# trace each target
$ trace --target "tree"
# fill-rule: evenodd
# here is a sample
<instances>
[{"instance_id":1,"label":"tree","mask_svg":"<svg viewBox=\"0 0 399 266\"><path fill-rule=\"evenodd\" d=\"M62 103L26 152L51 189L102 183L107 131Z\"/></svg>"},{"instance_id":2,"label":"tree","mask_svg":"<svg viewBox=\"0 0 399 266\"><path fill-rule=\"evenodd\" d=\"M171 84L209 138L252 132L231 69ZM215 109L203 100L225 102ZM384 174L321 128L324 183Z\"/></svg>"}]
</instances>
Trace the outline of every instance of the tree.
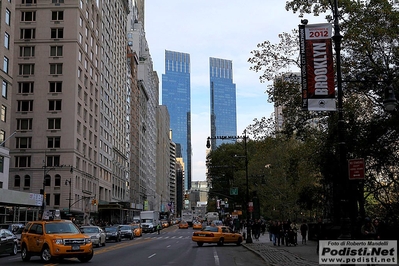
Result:
<instances>
[{"instance_id":1,"label":"tree","mask_svg":"<svg viewBox=\"0 0 399 266\"><path fill-rule=\"evenodd\" d=\"M398 169L397 164L399 153L397 152L399 135L398 111L388 114L383 110L383 101L387 87L392 86L398 96L399 87L398 66L399 56L399 19L398 4L389 0L355 1L345 0L339 2L339 16L342 38L342 68L344 96L345 145L348 158L366 158L366 178L363 184L357 184L356 189L364 192L355 197L360 204L359 215L366 215L365 210L375 210L376 201L383 210L383 216L398 220ZM280 35L280 43L275 45L267 41L258 45L256 50L252 51L252 57L248 60L252 65L251 69L260 73L261 82L273 80L273 84L268 87L269 100L283 106L284 131L274 133L302 141L316 143L314 152L318 154L317 162L326 196L331 188L331 184L338 175L337 168L339 156L337 152L339 143L337 131L338 118L335 112L302 112L299 107L300 93L299 85L286 78L292 68L297 69L299 59L295 56L298 50L298 40L295 29L291 34L284 33ZM328 0L309 1L304 0L286 1L286 9L295 13L303 14L326 15L326 21L331 22L334 1ZM316 121L317 128L311 126L310 121ZM260 132L259 125L255 123L256 132Z\"/></svg>"}]
</instances>

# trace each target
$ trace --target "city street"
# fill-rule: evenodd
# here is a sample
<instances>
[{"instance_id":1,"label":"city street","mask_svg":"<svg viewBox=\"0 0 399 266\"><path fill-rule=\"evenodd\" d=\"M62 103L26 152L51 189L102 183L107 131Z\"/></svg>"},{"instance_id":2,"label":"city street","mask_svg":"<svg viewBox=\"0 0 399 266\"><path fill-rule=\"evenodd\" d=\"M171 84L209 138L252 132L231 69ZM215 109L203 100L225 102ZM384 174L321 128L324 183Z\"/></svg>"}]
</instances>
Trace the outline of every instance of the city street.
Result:
<instances>
[{"instance_id":1,"label":"city street","mask_svg":"<svg viewBox=\"0 0 399 266\"><path fill-rule=\"evenodd\" d=\"M88 263L94 265L107 265L129 266L133 265L138 266L145 266L152 265L156 266L165 265L190 265L194 266L213 265L218 266L249 265L258 266L265 265L264 260L255 253L241 245L229 244L222 246L218 246L215 244L206 244L202 247L198 247L191 239L193 229L178 229L176 225L162 230L160 235L153 233L145 234L132 240L124 240L118 243L108 242L105 247L95 248L95 254L93 259ZM30 262L22 262L19 252L17 256L0 255L0 265L45 265L41 261L39 257L32 257ZM75 264L81 264L77 259L65 259L61 261L55 261L52 265Z\"/></svg>"}]
</instances>

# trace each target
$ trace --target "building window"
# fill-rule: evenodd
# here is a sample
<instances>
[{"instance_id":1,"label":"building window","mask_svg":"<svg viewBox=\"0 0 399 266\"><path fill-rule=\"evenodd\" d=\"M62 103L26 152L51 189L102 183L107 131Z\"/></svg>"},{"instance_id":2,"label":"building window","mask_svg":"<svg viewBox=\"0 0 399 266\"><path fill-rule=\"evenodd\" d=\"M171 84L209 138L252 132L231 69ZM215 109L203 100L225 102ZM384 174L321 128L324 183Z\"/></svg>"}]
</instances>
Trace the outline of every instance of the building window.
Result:
<instances>
[{"instance_id":1,"label":"building window","mask_svg":"<svg viewBox=\"0 0 399 266\"><path fill-rule=\"evenodd\" d=\"M31 165L31 157L29 156L16 156L15 159L15 167L30 167Z\"/></svg>"},{"instance_id":2,"label":"building window","mask_svg":"<svg viewBox=\"0 0 399 266\"><path fill-rule=\"evenodd\" d=\"M54 204L55 206L59 206L60 204L60 194L54 194Z\"/></svg>"},{"instance_id":3,"label":"building window","mask_svg":"<svg viewBox=\"0 0 399 266\"><path fill-rule=\"evenodd\" d=\"M16 148L19 149L24 149L31 148L32 138L33 137L16 137Z\"/></svg>"},{"instance_id":4,"label":"building window","mask_svg":"<svg viewBox=\"0 0 399 266\"><path fill-rule=\"evenodd\" d=\"M34 64L19 64L19 75L33 75L34 73Z\"/></svg>"},{"instance_id":5,"label":"building window","mask_svg":"<svg viewBox=\"0 0 399 266\"><path fill-rule=\"evenodd\" d=\"M26 12L22 12L21 15L21 21L24 22L31 22L36 21L36 12L34 11L28 11Z\"/></svg>"},{"instance_id":6,"label":"building window","mask_svg":"<svg viewBox=\"0 0 399 266\"><path fill-rule=\"evenodd\" d=\"M62 101L60 100L49 100L49 111L60 111L61 109L61 105Z\"/></svg>"},{"instance_id":7,"label":"building window","mask_svg":"<svg viewBox=\"0 0 399 266\"><path fill-rule=\"evenodd\" d=\"M24 178L24 187L30 187L30 176L29 175L25 175Z\"/></svg>"},{"instance_id":8,"label":"building window","mask_svg":"<svg viewBox=\"0 0 399 266\"><path fill-rule=\"evenodd\" d=\"M50 74L55 75L63 74L62 73L62 65L63 67L62 63L58 63L56 64L50 64Z\"/></svg>"},{"instance_id":9,"label":"building window","mask_svg":"<svg viewBox=\"0 0 399 266\"><path fill-rule=\"evenodd\" d=\"M51 156L47 156L46 159L46 166L49 167L55 167L60 166L60 156L58 155L53 155Z\"/></svg>"},{"instance_id":10,"label":"building window","mask_svg":"<svg viewBox=\"0 0 399 266\"><path fill-rule=\"evenodd\" d=\"M61 93L62 91L62 82L60 81L56 82L49 82L49 92L54 93Z\"/></svg>"},{"instance_id":11,"label":"building window","mask_svg":"<svg viewBox=\"0 0 399 266\"><path fill-rule=\"evenodd\" d=\"M25 94L27 93L32 94L34 90L34 83L32 82L19 82L18 85L18 93L25 93Z\"/></svg>"},{"instance_id":12,"label":"building window","mask_svg":"<svg viewBox=\"0 0 399 266\"><path fill-rule=\"evenodd\" d=\"M51 46L50 49L50 56L54 56L58 57L63 55L63 47L61 46Z\"/></svg>"},{"instance_id":13,"label":"building window","mask_svg":"<svg viewBox=\"0 0 399 266\"><path fill-rule=\"evenodd\" d=\"M17 130L21 131L28 130L32 130L32 118L28 118L26 119L17 119Z\"/></svg>"},{"instance_id":14,"label":"building window","mask_svg":"<svg viewBox=\"0 0 399 266\"><path fill-rule=\"evenodd\" d=\"M20 56L23 57L31 57L35 56L35 47L33 46L21 46L20 49Z\"/></svg>"},{"instance_id":15,"label":"building window","mask_svg":"<svg viewBox=\"0 0 399 266\"><path fill-rule=\"evenodd\" d=\"M9 59L5 56L4 55L3 66L3 71L6 73L8 73L9 69Z\"/></svg>"},{"instance_id":16,"label":"building window","mask_svg":"<svg viewBox=\"0 0 399 266\"><path fill-rule=\"evenodd\" d=\"M50 198L51 194L47 193L46 192L45 203L46 201L45 205L48 206L50 205Z\"/></svg>"},{"instance_id":17,"label":"building window","mask_svg":"<svg viewBox=\"0 0 399 266\"><path fill-rule=\"evenodd\" d=\"M0 173L4 173L4 156L0 156Z\"/></svg>"},{"instance_id":18,"label":"building window","mask_svg":"<svg viewBox=\"0 0 399 266\"><path fill-rule=\"evenodd\" d=\"M49 118L48 121L48 129L51 130L57 130L61 129L61 118Z\"/></svg>"},{"instance_id":19,"label":"building window","mask_svg":"<svg viewBox=\"0 0 399 266\"><path fill-rule=\"evenodd\" d=\"M63 38L63 28L52 28L51 31L51 38L54 39L59 39Z\"/></svg>"},{"instance_id":20,"label":"building window","mask_svg":"<svg viewBox=\"0 0 399 266\"><path fill-rule=\"evenodd\" d=\"M11 19L11 11L8 9L6 9L5 19L5 23L8 25L10 25Z\"/></svg>"},{"instance_id":21,"label":"building window","mask_svg":"<svg viewBox=\"0 0 399 266\"><path fill-rule=\"evenodd\" d=\"M3 79L2 86L2 97L7 99L8 89L8 83L4 80Z\"/></svg>"},{"instance_id":22,"label":"building window","mask_svg":"<svg viewBox=\"0 0 399 266\"><path fill-rule=\"evenodd\" d=\"M57 174L55 175L54 184L55 187L60 187L61 185L61 176Z\"/></svg>"},{"instance_id":23,"label":"building window","mask_svg":"<svg viewBox=\"0 0 399 266\"><path fill-rule=\"evenodd\" d=\"M5 131L4 130L0 130L0 143L4 141L5 139ZM2 146L3 146L4 148L5 144L4 142Z\"/></svg>"},{"instance_id":24,"label":"building window","mask_svg":"<svg viewBox=\"0 0 399 266\"><path fill-rule=\"evenodd\" d=\"M60 137L48 137L47 146L47 148L53 149L54 148L60 148Z\"/></svg>"},{"instance_id":25,"label":"building window","mask_svg":"<svg viewBox=\"0 0 399 266\"><path fill-rule=\"evenodd\" d=\"M20 39L35 39L35 29L29 28L23 28L25 29L20 29Z\"/></svg>"},{"instance_id":26,"label":"building window","mask_svg":"<svg viewBox=\"0 0 399 266\"><path fill-rule=\"evenodd\" d=\"M33 110L33 100L19 100L21 101L17 101L17 111L22 112L34 111Z\"/></svg>"},{"instance_id":27,"label":"building window","mask_svg":"<svg viewBox=\"0 0 399 266\"><path fill-rule=\"evenodd\" d=\"M7 107L3 105L2 104L1 109L0 119L2 122L6 122Z\"/></svg>"},{"instance_id":28,"label":"building window","mask_svg":"<svg viewBox=\"0 0 399 266\"><path fill-rule=\"evenodd\" d=\"M63 20L63 16L64 12L62 11L52 11L52 20L55 21L61 21Z\"/></svg>"},{"instance_id":29,"label":"building window","mask_svg":"<svg viewBox=\"0 0 399 266\"><path fill-rule=\"evenodd\" d=\"M22 4L36 4L36 1L38 0L22 0Z\"/></svg>"},{"instance_id":30,"label":"building window","mask_svg":"<svg viewBox=\"0 0 399 266\"><path fill-rule=\"evenodd\" d=\"M59 4L60 3L64 3L64 0L52 0L52 3Z\"/></svg>"},{"instance_id":31,"label":"building window","mask_svg":"<svg viewBox=\"0 0 399 266\"><path fill-rule=\"evenodd\" d=\"M19 175L16 175L14 178L14 187L20 187L21 179Z\"/></svg>"},{"instance_id":32,"label":"building window","mask_svg":"<svg viewBox=\"0 0 399 266\"><path fill-rule=\"evenodd\" d=\"M5 32L4 47L7 49L9 49L10 41L10 35L6 32Z\"/></svg>"}]
</instances>

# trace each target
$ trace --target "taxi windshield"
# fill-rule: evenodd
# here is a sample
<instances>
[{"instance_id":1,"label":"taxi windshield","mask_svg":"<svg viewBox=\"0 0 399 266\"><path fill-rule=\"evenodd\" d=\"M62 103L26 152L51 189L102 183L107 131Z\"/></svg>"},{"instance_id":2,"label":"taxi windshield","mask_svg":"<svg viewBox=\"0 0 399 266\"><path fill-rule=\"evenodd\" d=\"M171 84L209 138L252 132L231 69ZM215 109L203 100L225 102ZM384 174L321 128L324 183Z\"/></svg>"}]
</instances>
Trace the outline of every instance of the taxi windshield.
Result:
<instances>
[{"instance_id":1,"label":"taxi windshield","mask_svg":"<svg viewBox=\"0 0 399 266\"><path fill-rule=\"evenodd\" d=\"M70 223L48 223L50 224L45 224L45 231L47 234L64 233L80 233L80 232L76 226L74 224Z\"/></svg>"}]
</instances>

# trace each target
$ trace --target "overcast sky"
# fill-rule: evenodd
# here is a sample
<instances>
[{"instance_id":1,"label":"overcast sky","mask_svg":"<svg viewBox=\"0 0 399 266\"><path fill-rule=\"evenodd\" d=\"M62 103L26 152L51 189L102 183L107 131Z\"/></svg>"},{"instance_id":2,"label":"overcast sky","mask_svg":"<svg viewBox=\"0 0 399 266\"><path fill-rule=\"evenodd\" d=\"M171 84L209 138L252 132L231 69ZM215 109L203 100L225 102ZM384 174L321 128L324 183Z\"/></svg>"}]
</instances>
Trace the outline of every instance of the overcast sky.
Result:
<instances>
[{"instance_id":1,"label":"overcast sky","mask_svg":"<svg viewBox=\"0 0 399 266\"><path fill-rule=\"evenodd\" d=\"M233 81L236 85L237 91L237 135L242 135L243 130L252 123L255 118L270 117L273 112L273 105L267 102L267 96L265 92L267 84L259 83L260 74L249 70L250 65L247 61L251 56L250 51L256 49L257 44L267 40L275 43L279 43L278 34L284 32L289 32L293 29L297 29L301 19L297 15L285 10L285 0L204 0L200 1L188 0L146 0L145 7L145 30L151 56L160 80L160 91L162 91L162 76L165 72L164 64L165 50L189 53L191 61L191 108L192 130L192 181L205 180L206 139L210 134L210 100L209 57L213 57L232 60L233 72ZM316 18L308 16L309 23L316 23L325 22L321 16Z\"/></svg>"}]
</instances>

